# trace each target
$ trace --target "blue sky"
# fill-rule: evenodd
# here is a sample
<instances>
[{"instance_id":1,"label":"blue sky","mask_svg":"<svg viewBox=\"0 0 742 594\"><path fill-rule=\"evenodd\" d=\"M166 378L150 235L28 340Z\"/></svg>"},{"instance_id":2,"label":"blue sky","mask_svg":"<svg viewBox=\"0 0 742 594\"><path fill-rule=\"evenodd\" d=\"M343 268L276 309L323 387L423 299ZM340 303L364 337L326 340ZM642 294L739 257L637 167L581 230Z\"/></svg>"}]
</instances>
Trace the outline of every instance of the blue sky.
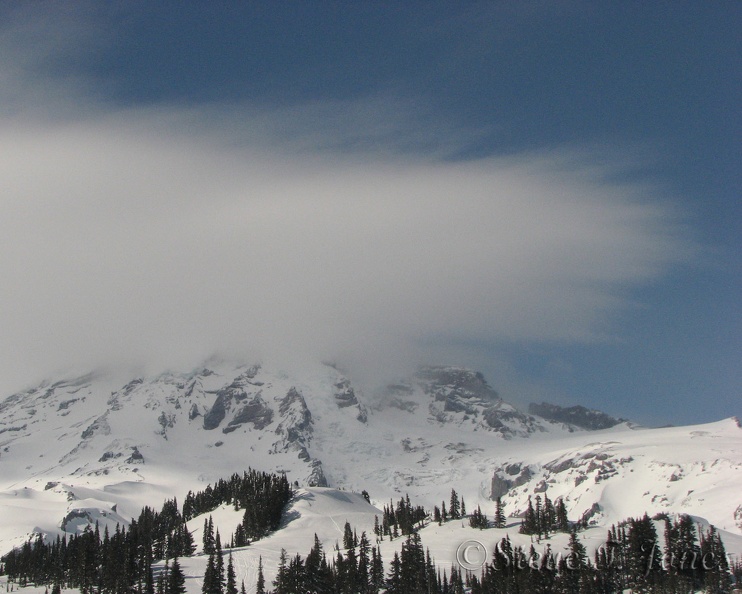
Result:
<instances>
[{"instance_id":1,"label":"blue sky","mask_svg":"<svg viewBox=\"0 0 742 594\"><path fill-rule=\"evenodd\" d=\"M391 374L398 360L460 363L479 367L507 400L583 404L650 424L705 422L741 413L741 155L742 6L736 2L386 3L239 3L121 3L9 4L0 8L0 112L5 250L0 262L3 273L5 393L63 367L140 360L181 366L215 348L301 359L287 344L307 356L338 357L369 376Z\"/></svg>"}]
</instances>

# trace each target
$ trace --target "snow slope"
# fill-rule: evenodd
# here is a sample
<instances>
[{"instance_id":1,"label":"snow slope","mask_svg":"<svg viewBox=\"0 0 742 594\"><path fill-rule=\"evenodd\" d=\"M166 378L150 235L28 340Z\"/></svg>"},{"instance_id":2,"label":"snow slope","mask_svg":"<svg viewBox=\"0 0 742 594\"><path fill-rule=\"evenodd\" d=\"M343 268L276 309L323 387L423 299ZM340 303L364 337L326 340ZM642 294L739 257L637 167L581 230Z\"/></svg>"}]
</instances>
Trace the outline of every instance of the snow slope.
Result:
<instances>
[{"instance_id":1,"label":"snow slope","mask_svg":"<svg viewBox=\"0 0 742 594\"><path fill-rule=\"evenodd\" d=\"M81 530L87 522L127 522L144 504L159 508L165 498L178 497L245 468L283 472L305 490L295 503L287 527L240 556L244 573L255 566L254 552L265 546L266 558L291 541L290 552L308 553L315 530L331 549L343 514L354 514L359 531L373 525L373 508L352 492L367 489L377 507L408 492L413 501L429 508L448 498L452 487L463 496L470 511L478 505L492 516L494 495L502 494L506 513L515 516L524 510L529 494L546 493L552 500L563 496L571 520L590 513L601 539L610 523L648 512L688 513L723 530L733 544L742 532L742 430L734 419L693 427L642 429L624 423L601 431L588 431L520 412L500 398L478 373L453 367L429 367L389 388L381 399L367 399L346 374L330 365L319 364L298 376L265 366L212 361L191 372L132 378L98 374L47 383L0 401L0 552L19 544L35 532L51 534ZM451 526L425 528L433 543L441 537L440 560L450 559ZM230 534L239 519L223 509L224 534ZM199 559L194 558L192 571L197 574ZM194 519L197 538L202 526Z\"/></svg>"}]
</instances>

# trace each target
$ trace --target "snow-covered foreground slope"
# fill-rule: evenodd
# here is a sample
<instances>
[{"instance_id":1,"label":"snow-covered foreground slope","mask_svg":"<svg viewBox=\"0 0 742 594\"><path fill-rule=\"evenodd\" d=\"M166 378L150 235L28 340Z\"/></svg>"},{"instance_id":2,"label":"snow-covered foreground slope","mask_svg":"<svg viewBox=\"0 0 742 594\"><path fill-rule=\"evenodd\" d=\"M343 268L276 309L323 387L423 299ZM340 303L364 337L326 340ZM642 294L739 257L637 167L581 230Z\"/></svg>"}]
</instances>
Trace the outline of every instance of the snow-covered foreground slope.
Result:
<instances>
[{"instance_id":1,"label":"snow-covered foreground slope","mask_svg":"<svg viewBox=\"0 0 742 594\"><path fill-rule=\"evenodd\" d=\"M285 549L291 558L297 552L304 558L313 545L316 533L329 559L335 556L337 547L345 554L343 547L343 528L346 521L356 528L359 534L365 530L373 545L378 543L387 572L395 552L400 552L404 538L398 538L391 541L387 538L377 543L373 535L374 516L382 516L382 511L374 505L370 504L359 494L327 488L302 488L289 507L284 526L272 535L249 546L231 550L238 583L244 580L248 592L253 592L257 577L258 565L261 557L267 584L275 578L281 550ZM461 558L461 548L475 542L485 546L486 553L491 553L498 542L507 535L514 546L522 546L527 551L532 543L539 554L543 554L548 544L553 554L567 553L569 535L561 533L552 534L547 540L535 542L533 537L517 533L521 520L510 517L506 528L481 530L470 528L467 521L450 521L441 525L430 523L420 531L422 543L429 551L440 571L450 575L452 566L459 568L457 559ZM198 550L194 557L181 559L189 594L200 593L207 560ZM580 533L580 538L591 558L595 550L605 544L606 528L594 526ZM242 516L227 506L211 513L215 524L225 533L233 531ZM742 555L742 535L722 533L729 554L737 556ZM204 516L189 521L189 526L197 540L201 539ZM663 524L657 521L656 527L661 541L663 533ZM708 526L701 522L704 529Z\"/></svg>"},{"instance_id":2,"label":"snow-covered foreground slope","mask_svg":"<svg viewBox=\"0 0 742 594\"><path fill-rule=\"evenodd\" d=\"M469 511L479 505L491 517L496 495L502 495L506 513L514 517L524 511L529 494L544 493L551 499L563 498L572 521L589 513L601 540L610 523L648 512L688 513L723 530L733 546L742 530L742 430L733 418L702 426L653 429L636 428L624 423L598 431L587 431L522 413L499 398L478 373L455 368L424 368L415 376L390 387L383 396L368 400L344 373L329 365L318 365L297 377L269 367L212 362L190 373L166 373L155 377L119 378L102 374L45 384L0 402L0 552L19 544L35 532L54 534L78 531L91 521L113 526L138 514L143 504L159 508L165 498L179 497L247 468L286 473L290 481L302 487L330 486L344 491L303 490L285 528L239 556L245 573L253 565L255 552L266 546L266 558L290 541L289 552L308 553L315 530L331 548L337 538L335 523L352 508L358 529L370 531L375 510L351 491L367 490L377 506L408 492L413 502L429 507L448 499L452 488L464 497ZM427 546L451 546L453 526L426 528L422 537ZM239 518L225 509L223 534L231 533ZM185 565L196 574L199 558ZM450 551L441 549L438 560L450 559Z\"/></svg>"}]
</instances>

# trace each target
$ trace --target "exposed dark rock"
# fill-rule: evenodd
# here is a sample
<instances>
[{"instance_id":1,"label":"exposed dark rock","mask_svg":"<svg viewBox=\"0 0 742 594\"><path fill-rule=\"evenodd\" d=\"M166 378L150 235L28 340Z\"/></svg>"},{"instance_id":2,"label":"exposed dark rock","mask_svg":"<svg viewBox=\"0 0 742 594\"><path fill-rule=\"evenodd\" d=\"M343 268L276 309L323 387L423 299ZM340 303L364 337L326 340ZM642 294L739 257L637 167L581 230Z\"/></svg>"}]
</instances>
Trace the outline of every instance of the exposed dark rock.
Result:
<instances>
[{"instance_id":1,"label":"exposed dark rock","mask_svg":"<svg viewBox=\"0 0 742 594\"><path fill-rule=\"evenodd\" d=\"M491 484L491 488L490 499L495 500L505 495L509 491L512 486L512 481L501 477L499 475L495 474L492 479Z\"/></svg>"},{"instance_id":2,"label":"exposed dark rock","mask_svg":"<svg viewBox=\"0 0 742 594\"><path fill-rule=\"evenodd\" d=\"M565 423L589 430L599 430L609 428L626 421L626 419L617 419L597 410L588 409L582 406L563 407L544 402L540 404L532 403L529 406L529 413L551 421Z\"/></svg>"},{"instance_id":3,"label":"exposed dark rock","mask_svg":"<svg viewBox=\"0 0 742 594\"><path fill-rule=\"evenodd\" d=\"M203 420L203 426L205 430L212 430L218 427L225 417L227 409L227 403L231 396L225 392L218 392L215 401L208 413L205 414Z\"/></svg>"},{"instance_id":4,"label":"exposed dark rock","mask_svg":"<svg viewBox=\"0 0 742 594\"><path fill-rule=\"evenodd\" d=\"M174 414L166 414L163 410L158 417L158 422L162 428L161 433L164 437L168 428L172 428L174 425L176 420Z\"/></svg>"},{"instance_id":5,"label":"exposed dark rock","mask_svg":"<svg viewBox=\"0 0 742 594\"><path fill-rule=\"evenodd\" d=\"M107 420L107 413L105 413L99 417L81 433L82 439L88 439L98 434L106 435L110 434L110 427Z\"/></svg>"},{"instance_id":6,"label":"exposed dark rock","mask_svg":"<svg viewBox=\"0 0 742 594\"><path fill-rule=\"evenodd\" d=\"M318 460L313 460L311 463L312 469L311 473L307 482L307 485L311 487L327 487L328 483L323 471L321 462Z\"/></svg>"},{"instance_id":7,"label":"exposed dark rock","mask_svg":"<svg viewBox=\"0 0 742 594\"><path fill-rule=\"evenodd\" d=\"M132 449L133 450L131 456L127 458L126 463L133 464L137 464L144 463L145 460L143 456L136 446L133 446Z\"/></svg>"},{"instance_id":8,"label":"exposed dark rock","mask_svg":"<svg viewBox=\"0 0 742 594\"><path fill-rule=\"evenodd\" d=\"M293 387L292 387L281 401L279 407L279 411L282 417L290 416L286 423L282 423L284 429L286 434L286 439L288 443L299 442L305 443L307 437L307 433L311 433L312 416L302 395Z\"/></svg>"},{"instance_id":9,"label":"exposed dark rock","mask_svg":"<svg viewBox=\"0 0 742 594\"><path fill-rule=\"evenodd\" d=\"M507 474L511 476L515 476L519 474L521 471L521 465L522 464L519 463L515 464L511 464L507 465L504 469Z\"/></svg>"},{"instance_id":10,"label":"exposed dark rock","mask_svg":"<svg viewBox=\"0 0 742 594\"><path fill-rule=\"evenodd\" d=\"M25 430L27 427L26 423L24 425L16 427L11 427L0 429L0 434L7 432L16 432ZM7 452L7 447L6 450Z\"/></svg>"},{"instance_id":11,"label":"exposed dark rock","mask_svg":"<svg viewBox=\"0 0 742 594\"><path fill-rule=\"evenodd\" d=\"M423 366L417 372L415 377L424 384L426 393L430 394L438 401L446 401L446 406L458 406L462 399L475 401L481 403L493 403L500 400L497 392L490 387L481 373L463 368L440 366ZM459 401L459 404L454 404L455 399Z\"/></svg>"},{"instance_id":12,"label":"exposed dark rock","mask_svg":"<svg viewBox=\"0 0 742 594\"><path fill-rule=\"evenodd\" d=\"M358 405L358 401L354 390L350 385L349 381L346 379L335 384L336 390L334 396L336 403L339 408L344 408Z\"/></svg>"},{"instance_id":13,"label":"exposed dark rock","mask_svg":"<svg viewBox=\"0 0 742 594\"><path fill-rule=\"evenodd\" d=\"M584 512L580 519L580 524L585 525L594 524L595 522L591 520L597 515L602 512L602 508L596 501L589 509Z\"/></svg>"},{"instance_id":14,"label":"exposed dark rock","mask_svg":"<svg viewBox=\"0 0 742 594\"><path fill-rule=\"evenodd\" d=\"M241 425L247 423L252 423L256 430L260 430L269 425L273 419L274 412L261 397L260 395L255 395L252 400L241 407L230 422L228 428Z\"/></svg>"},{"instance_id":15,"label":"exposed dark rock","mask_svg":"<svg viewBox=\"0 0 742 594\"><path fill-rule=\"evenodd\" d=\"M534 476L528 466L524 467L520 464L510 464L502 468L498 469L494 474L491 483L491 491L490 496L493 500L506 494L509 490L520 486L528 482ZM509 479L501 476L501 472L514 477L516 471L518 472L514 479Z\"/></svg>"},{"instance_id":16,"label":"exposed dark rock","mask_svg":"<svg viewBox=\"0 0 742 594\"><path fill-rule=\"evenodd\" d=\"M232 381L230 385L218 391L216 397L215 401L208 413L204 414L204 429L208 430L212 430L218 427L224 419L233 402L240 402L246 399L248 395L246 388L252 389L253 385L251 381L260 369L260 365L256 365L249 368Z\"/></svg>"},{"instance_id":17,"label":"exposed dark rock","mask_svg":"<svg viewBox=\"0 0 742 594\"><path fill-rule=\"evenodd\" d=\"M201 414L198 407L195 403L193 403L189 411L189 415L188 416L189 420L193 420L199 416L201 416Z\"/></svg>"},{"instance_id":18,"label":"exposed dark rock","mask_svg":"<svg viewBox=\"0 0 742 594\"><path fill-rule=\"evenodd\" d=\"M142 378L136 378L124 386L121 391L125 395L129 394L140 385L144 382Z\"/></svg>"}]
</instances>

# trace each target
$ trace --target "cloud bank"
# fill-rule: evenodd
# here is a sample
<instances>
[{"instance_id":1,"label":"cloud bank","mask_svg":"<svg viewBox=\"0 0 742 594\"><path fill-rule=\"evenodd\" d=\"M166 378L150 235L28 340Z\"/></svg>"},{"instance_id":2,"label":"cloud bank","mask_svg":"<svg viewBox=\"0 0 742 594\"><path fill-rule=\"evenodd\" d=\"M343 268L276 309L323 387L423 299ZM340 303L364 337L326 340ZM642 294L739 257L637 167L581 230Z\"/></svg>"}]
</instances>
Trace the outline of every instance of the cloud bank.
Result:
<instances>
[{"instance_id":1,"label":"cloud bank","mask_svg":"<svg viewBox=\"0 0 742 594\"><path fill-rule=\"evenodd\" d=\"M607 182L605 172L585 159L557 153L459 163L372 155L280 150L274 145L239 144L220 134L188 133L189 117L134 111L54 123L7 120L0 122L0 274L3 279L0 351L7 375L28 379L52 367L141 360L173 365L218 351L258 352L278 357L345 358L370 361L424 358L425 344L476 341L591 341L610 329L604 324L622 303L621 291L657 276L684 251L676 217L647 198L647 187Z\"/></svg>"},{"instance_id":2,"label":"cloud bank","mask_svg":"<svg viewBox=\"0 0 742 594\"><path fill-rule=\"evenodd\" d=\"M369 376L435 358L465 364L479 344L602 340L616 331L612 324L629 301L627 290L656 278L691 252L678 214L654 197L651 185L618 181L622 170L601 154L570 150L459 162L448 159L471 133L416 119L397 102L383 99L276 110L240 105L179 108L122 109L96 102L87 92L35 75L25 55L23 65L3 68L0 77L16 89L0 115L0 388L5 394L60 368L88 369L104 365L193 366L215 352L294 363L331 359L346 363Z\"/></svg>"}]
</instances>

